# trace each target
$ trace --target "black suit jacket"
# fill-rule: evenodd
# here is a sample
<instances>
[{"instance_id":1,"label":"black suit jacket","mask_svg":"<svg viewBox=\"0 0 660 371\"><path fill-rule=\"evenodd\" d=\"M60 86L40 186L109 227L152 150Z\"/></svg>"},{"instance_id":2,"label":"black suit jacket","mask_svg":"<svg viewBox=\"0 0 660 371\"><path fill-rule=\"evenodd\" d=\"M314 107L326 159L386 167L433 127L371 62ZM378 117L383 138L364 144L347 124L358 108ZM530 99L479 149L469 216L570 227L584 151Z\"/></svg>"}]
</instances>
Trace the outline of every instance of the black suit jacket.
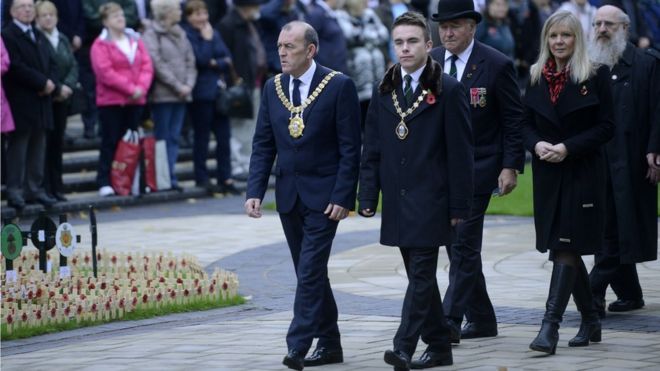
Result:
<instances>
[{"instance_id":1,"label":"black suit jacket","mask_svg":"<svg viewBox=\"0 0 660 371\"><path fill-rule=\"evenodd\" d=\"M485 88L485 105L470 103L472 129L474 137L475 171L475 194L489 194L498 186L497 180L502 168L511 168L523 172L525 158L520 127L523 112L519 88L516 82L514 69L512 61L500 52L475 40L473 49L460 82L466 87L469 101L472 93L479 88ZM437 47L431 51L430 55L444 67L445 47Z\"/></svg>"},{"instance_id":2,"label":"black suit jacket","mask_svg":"<svg viewBox=\"0 0 660 371\"><path fill-rule=\"evenodd\" d=\"M333 77L313 103L307 107L303 113L305 128L302 136L298 138L291 138L288 128L290 114L278 97L273 78L269 79L264 87L253 144L246 197L263 199L274 160L277 155L276 176L276 200L278 213L286 213L292 210L298 197L309 210L324 211L329 202L350 209L354 209L360 157L360 109L355 86L351 79L342 74ZM318 64L308 94L312 94L318 85L331 70ZM281 80L283 93L288 96L290 75L283 74Z\"/></svg>"},{"instance_id":3,"label":"black suit jacket","mask_svg":"<svg viewBox=\"0 0 660 371\"><path fill-rule=\"evenodd\" d=\"M53 127L52 102L51 95L41 97L38 93L45 88L48 78L54 83L58 81L55 61L49 50L48 40L33 26L36 42L23 32L15 23L11 22L2 30L2 37L11 61L10 69L3 77L2 81L11 109L17 131L26 130L32 128L45 128L49 129ZM57 95L57 90L52 93Z\"/></svg>"}]
</instances>

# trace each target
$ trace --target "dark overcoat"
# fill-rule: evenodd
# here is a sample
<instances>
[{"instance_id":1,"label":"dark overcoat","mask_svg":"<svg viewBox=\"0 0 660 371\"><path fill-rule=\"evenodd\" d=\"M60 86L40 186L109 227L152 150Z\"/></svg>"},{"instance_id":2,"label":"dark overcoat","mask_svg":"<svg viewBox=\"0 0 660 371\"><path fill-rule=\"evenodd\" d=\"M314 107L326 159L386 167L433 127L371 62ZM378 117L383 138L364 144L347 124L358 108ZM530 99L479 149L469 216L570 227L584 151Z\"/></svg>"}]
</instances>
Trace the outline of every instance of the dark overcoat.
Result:
<instances>
[{"instance_id":1,"label":"dark overcoat","mask_svg":"<svg viewBox=\"0 0 660 371\"><path fill-rule=\"evenodd\" d=\"M622 263L633 263L653 260L657 259L658 246L657 241L657 185L652 185L645 179L648 167L646 153L660 153L660 61L629 43L622 57L612 70L612 87L615 105L615 120L616 124L615 137L606 145L606 153L613 190L618 230L618 249Z\"/></svg>"},{"instance_id":2,"label":"dark overcoat","mask_svg":"<svg viewBox=\"0 0 660 371\"><path fill-rule=\"evenodd\" d=\"M293 208L298 198L307 208L323 212L330 202L350 210L354 210L359 167L361 139L360 110L355 85L347 76L340 74L333 77L318 96L303 112L305 126L303 134L300 138L291 138L288 128L290 113L279 99L273 78L269 79L264 86L253 143L246 197L263 199L276 155L277 163L275 167L276 185L275 195L278 213L289 213ZM331 70L318 64L308 93L311 94ZM289 74L283 74L281 80L282 89L285 95L289 95Z\"/></svg>"},{"instance_id":3,"label":"dark overcoat","mask_svg":"<svg viewBox=\"0 0 660 371\"><path fill-rule=\"evenodd\" d=\"M478 94L470 105L471 121L474 138L475 171L475 195L490 194L498 185L498 178L502 168L510 168L523 172L525 158L520 127L522 116L522 107L519 88L516 81L513 62L502 53L476 40L473 49L461 79L468 97L472 94ZM445 47L438 47L431 50L431 56L442 65L444 64Z\"/></svg>"},{"instance_id":4,"label":"dark overcoat","mask_svg":"<svg viewBox=\"0 0 660 371\"><path fill-rule=\"evenodd\" d=\"M536 234L536 249L542 252L559 249L570 249L582 255L591 254L602 245L604 234L606 177L604 151L604 144L612 138L614 131L614 115L609 70L603 66L589 80L576 84L569 78L555 105L551 104L547 81L542 77L537 85L528 86L524 100L525 114L523 123L524 145L532 154L534 215ZM562 143L567 147L568 155L561 163L542 161L535 155L534 147L540 140L555 144Z\"/></svg>"},{"instance_id":5,"label":"dark overcoat","mask_svg":"<svg viewBox=\"0 0 660 371\"><path fill-rule=\"evenodd\" d=\"M236 8L231 8L225 16L221 20L217 27L223 40L231 54L234 67L236 72L244 81L250 87L254 87L257 77L258 62L256 52L250 41L251 35L249 25L241 16ZM256 25L253 24L256 31Z\"/></svg>"},{"instance_id":6,"label":"dark overcoat","mask_svg":"<svg viewBox=\"0 0 660 371\"><path fill-rule=\"evenodd\" d=\"M2 32L2 37L12 63L7 73L3 76L2 83L11 108L17 132L34 128L51 129L53 125L52 102L51 95L42 96L38 94L45 88L49 79L55 83L59 81L55 60L49 50L49 43L40 31L33 27L36 43L13 22L9 22ZM58 94L57 90L52 94Z\"/></svg>"},{"instance_id":7,"label":"dark overcoat","mask_svg":"<svg viewBox=\"0 0 660 371\"><path fill-rule=\"evenodd\" d=\"M379 192L382 192L382 217L380 242L385 245L409 248L448 245L451 241L450 218L465 218L469 216L473 190L473 145L467 96L462 84L442 72L441 66L429 58L420 79L420 83L415 92L414 99L425 89L432 90L435 101L426 99L404 120L410 132L402 141L394 132L401 119L395 108L392 97L392 90L396 92L398 102L405 105L402 87L401 66L397 64L390 68L377 90L373 93L366 120L358 199L361 209L377 210Z\"/></svg>"}]
</instances>

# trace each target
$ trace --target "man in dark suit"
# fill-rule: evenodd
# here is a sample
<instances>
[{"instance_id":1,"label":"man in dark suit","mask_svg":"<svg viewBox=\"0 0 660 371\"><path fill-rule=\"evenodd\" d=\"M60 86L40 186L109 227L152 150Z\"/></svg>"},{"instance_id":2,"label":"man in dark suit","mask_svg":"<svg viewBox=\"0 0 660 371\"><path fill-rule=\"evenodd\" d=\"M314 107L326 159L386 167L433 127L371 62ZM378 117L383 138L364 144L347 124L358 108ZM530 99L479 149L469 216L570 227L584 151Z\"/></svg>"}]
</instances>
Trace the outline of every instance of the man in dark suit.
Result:
<instances>
[{"instance_id":1,"label":"man in dark suit","mask_svg":"<svg viewBox=\"0 0 660 371\"><path fill-rule=\"evenodd\" d=\"M657 184L660 179L660 62L660 53L651 49L646 52L627 42L631 24L630 19L620 8L606 5L597 10L594 20L594 35L589 44L590 57L594 62L606 65L610 68L616 124L615 137L605 146L608 165L608 174L605 245L595 253L595 264L590 274L590 281L594 302L601 316L605 317L605 297L607 286L611 286L618 298L607 307L610 311L619 312L637 309L644 307L643 295L635 263L657 260Z\"/></svg>"},{"instance_id":2,"label":"man in dark suit","mask_svg":"<svg viewBox=\"0 0 660 371\"><path fill-rule=\"evenodd\" d=\"M451 243L452 228L469 216L473 182L473 149L468 102L464 87L459 82L443 73L441 65L428 56L432 44L425 20L418 12L405 12L393 22L392 37L397 57L400 62L391 67L372 96L365 127L365 141L361 166L359 201L360 214L366 217L374 216L382 191L383 208L380 243L384 245L399 247L409 281L403 304L400 325L394 339L394 349L385 352L385 361L397 370L434 367L453 363L450 339L450 330L444 317L441 298L436 279L439 246ZM420 335L428 346L420 359L411 362L410 358L415 351Z\"/></svg>"},{"instance_id":3,"label":"man in dark suit","mask_svg":"<svg viewBox=\"0 0 660 371\"><path fill-rule=\"evenodd\" d=\"M360 155L360 111L356 88L350 78L315 63L313 59L319 46L316 31L307 23L295 21L283 26L277 45L283 72L266 82L259 112L251 157L245 207L247 215L256 218L261 217L261 202L264 196L274 160L278 156L275 169L277 209L292 256L297 278L297 285L293 311L294 315L287 336L288 353L282 362L291 369L302 370L305 365L310 366L344 362L337 322L338 312L328 278L327 265L338 222L348 216L348 211L354 208ZM314 338L319 339L312 357L305 358Z\"/></svg>"},{"instance_id":4,"label":"man in dark suit","mask_svg":"<svg viewBox=\"0 0 660 371\"><path fill-rule=\"evenodd\" d=\"M2 81L15 123L16 130L8 134L7 163L7 195L8 205L19 210L25 207L25 200L39 202L48 208L58 201L46 194L43 183L45 154L46 132L53 127L52 95L59 95L59 89L54 83L57 79L55 62L49 51L46 39L41 32L32 26L35 16L34 0L13 0L10 9L12 20L1 32L12 64Z\"/></svg>"},{"instance_id":5,"label":"man in dark suit","mask_svg":"<svg viewBox=\"0 0 660 371\"><path fill-rule=\"evenodd\" d=\"M475 11L472 0L439 0L437 13L431 18L439 24L439 33L443 46L432 50L430 55L444 67L444 72L460 81L467 88L471 109L471 120L475 146L475 181L471 216L457 228L455 239L447 250L450 260L449 284L445 297L444 308L453 330L452 341L457 344L461 338L471 338L497 336L496 316L486 288L486 284L482 269L481 255L484 215L492 194L502 196L511 192L516 186L518 172L522 172L524 165L524 152L520 130L520 121L522 117L522 106L512 61L503 54L474 39L476 25L481 19L481 15ZM459 334L460 324L465 314L467 323Z\"/></svg>"}]
</instances>

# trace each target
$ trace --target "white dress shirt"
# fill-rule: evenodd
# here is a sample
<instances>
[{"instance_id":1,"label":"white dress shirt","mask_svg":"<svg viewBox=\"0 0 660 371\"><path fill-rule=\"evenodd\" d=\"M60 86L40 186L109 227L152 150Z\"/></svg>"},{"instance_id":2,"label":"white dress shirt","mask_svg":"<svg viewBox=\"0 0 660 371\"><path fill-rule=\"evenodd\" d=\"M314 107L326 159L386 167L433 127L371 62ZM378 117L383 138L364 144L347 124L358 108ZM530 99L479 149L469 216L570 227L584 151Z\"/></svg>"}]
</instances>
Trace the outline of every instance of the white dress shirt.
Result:
<instances>
[{"instance_id":1,"label":"white dress shirt","mask_svg":"<svg viewBox=\"0 0 660 371\"><path fill-rule=\"evenodd\" d=\"M310 89L312 80L316 70L316 64L313 60L311 65L306 72L305 72L298 78L301 82L299 86L299 90L301 99L301 104L306 100L309 94ZM293 84L294 77L290 75L289 84L289 94L290 100L293 104L293 96L294 82Z\"/></svg>"},{"instance_id":2,"label":"white dress shirt","mask_svg":"<svg viewBox=\"0 0 660 371\"><path fill-rule=\"evenodd\" d=\"M462 77L468 62L470 56L474 46L474 38L472 40L466 49L462 53L458 54L458 58L455 63L457 70L457 74L456 78L460 81ZM451 56L453 55L450 51L446 50L445 52L444 67L444 73L449 74L451 66Z\"/></svg>"},{"instance_id":3,"label":"white dress shirt","mask_svg":"<svg viewBox=\"0 0 660 371\"><path fill-rule=\"evenodd\" d=\"M402 91L405 91L405 77L406 75L410 75L412 77L411 84L413 95L417 88L419 84L419 80L424 69L426 65L426 64L422 66L422 67L415 71L409 74L401 67L402 85Z\"/></svg>"}]
</instances>

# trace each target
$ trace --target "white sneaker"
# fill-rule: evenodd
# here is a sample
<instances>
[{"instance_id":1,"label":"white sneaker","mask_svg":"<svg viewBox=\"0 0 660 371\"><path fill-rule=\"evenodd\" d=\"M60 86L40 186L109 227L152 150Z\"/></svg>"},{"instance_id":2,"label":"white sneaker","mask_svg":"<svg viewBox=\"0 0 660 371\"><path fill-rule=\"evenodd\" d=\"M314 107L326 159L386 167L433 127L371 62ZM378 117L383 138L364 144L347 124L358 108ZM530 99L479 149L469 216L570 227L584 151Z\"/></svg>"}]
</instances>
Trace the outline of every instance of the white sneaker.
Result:
<instances>
[{"instance_id":1,"label":"white sneaker","mask_svg":"<svg viewBox=\"0 0 660 371\"><path fill-rule=\"evenodd\" d=\"M115 195L115 193L112 187L110 186L104 186L99 189L99 196L104 197Z\"/></svg>"}]
</instances>

